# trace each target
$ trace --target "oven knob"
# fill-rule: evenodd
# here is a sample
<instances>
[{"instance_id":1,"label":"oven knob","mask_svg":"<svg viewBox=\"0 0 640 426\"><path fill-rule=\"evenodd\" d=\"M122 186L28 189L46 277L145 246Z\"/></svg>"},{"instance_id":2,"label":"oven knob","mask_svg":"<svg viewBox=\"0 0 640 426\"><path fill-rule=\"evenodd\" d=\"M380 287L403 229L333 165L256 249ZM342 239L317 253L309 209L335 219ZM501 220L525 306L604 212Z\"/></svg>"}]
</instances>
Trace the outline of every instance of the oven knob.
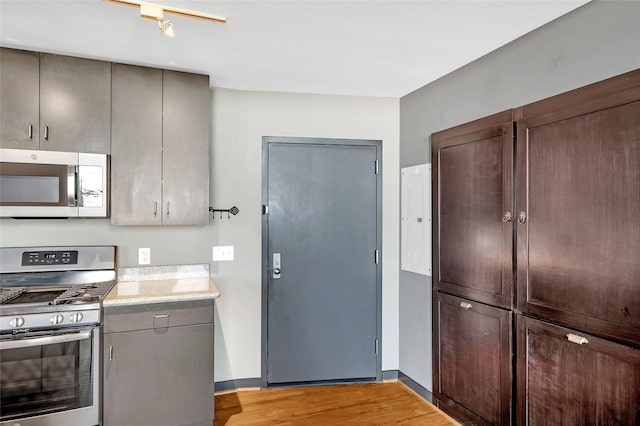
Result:
<instances>
[{"instance_id":1,"label":"oven knob","mask_svg":"<svg viewBox=\"0 0 640 426\"><path fill-rule=\"evenodd\" d=\"M74 323L76 323L82 321L83 317L83 314L79 312L75 313L72 313L70 316L70 321Z\"/></svg>"},{"instance_id":2,"label":"oven knob","mask_svg":"<svg viewBox=\"0 0 640 426\"><path fill-rule=\"evenodd\" d=\"M51 324L55 325L59 324L63 322L64 318L62 314L57 314L52 316L51 315L50 322Z\"/></svg>"},{"instance_id":3,"label":"oven knob","mask_svg":"<svg viewBox=\"0 0 640 426\"><path fill-rule=\"evenodd\" d=\"M23 326L25 321L23 317L18 317L15 317L10 320L10 327L14 328L18 328Z\"/></svg>"}]
</instances>

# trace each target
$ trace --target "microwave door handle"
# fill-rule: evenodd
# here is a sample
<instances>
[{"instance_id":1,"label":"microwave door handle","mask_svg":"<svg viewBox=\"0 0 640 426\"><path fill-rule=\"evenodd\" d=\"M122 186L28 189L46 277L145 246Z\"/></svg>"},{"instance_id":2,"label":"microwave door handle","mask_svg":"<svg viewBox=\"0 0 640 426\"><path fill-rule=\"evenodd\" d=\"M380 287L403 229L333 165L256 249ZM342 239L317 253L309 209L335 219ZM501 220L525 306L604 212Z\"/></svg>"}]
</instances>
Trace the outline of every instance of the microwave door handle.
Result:
<instances>
[{"instance_id":1,"label":"microwave door handle","mask_svg":"<svg viewBox=\"0 0 640 426\"><path fill-rule=\"evenodd\" d=\"M36 338L18 339L6 341L0 341L0 350L16 349L30 347L69 342L85 340L91 337L92 330L87 330L79 333L71 333L59 335L40 337Z\"/></svg>"},{"instance_id":2,"label":"microwave door handle","mask_svg":"<svg viewBox=\"0 0 640 426\"><path fill-rule=\"evenodd\" d=\"M78 205L77 190L79 185L79 181L78 170L77 166L68 166L67 183L67 188L68 206L74 206L74 207Z\"/></svg>"}]
</instances>

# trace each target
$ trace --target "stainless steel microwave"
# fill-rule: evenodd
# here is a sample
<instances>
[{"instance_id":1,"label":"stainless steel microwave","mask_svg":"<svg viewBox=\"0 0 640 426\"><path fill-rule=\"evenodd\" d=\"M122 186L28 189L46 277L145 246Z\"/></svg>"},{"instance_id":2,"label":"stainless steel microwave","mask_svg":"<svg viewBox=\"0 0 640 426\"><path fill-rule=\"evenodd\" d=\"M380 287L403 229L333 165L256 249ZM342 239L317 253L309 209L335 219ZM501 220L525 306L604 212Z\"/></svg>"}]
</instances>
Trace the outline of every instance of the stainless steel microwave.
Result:
<instances>
[{"instance_id":1,"label":"stainless steel microwave","mask_svg":"<svg viewBox=\"0 0 640 426\"><path fill-rule=\"evenodd\" d=\"M109 217L109 194L108 190L109 172L109 156L105 154L73 153L65 152L11 149L0 149L0 217L34 217Z\"/></svg>"}]
</instances>

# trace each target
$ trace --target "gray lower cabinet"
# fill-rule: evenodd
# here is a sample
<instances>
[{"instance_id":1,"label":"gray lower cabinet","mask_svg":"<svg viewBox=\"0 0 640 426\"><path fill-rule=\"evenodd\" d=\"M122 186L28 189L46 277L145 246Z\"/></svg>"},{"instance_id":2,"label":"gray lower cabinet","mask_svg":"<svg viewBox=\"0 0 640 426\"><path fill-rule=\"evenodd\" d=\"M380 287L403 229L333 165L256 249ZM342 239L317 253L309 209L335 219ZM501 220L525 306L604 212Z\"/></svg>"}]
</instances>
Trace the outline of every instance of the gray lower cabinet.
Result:
<instances>
[{"instance_id":1,"label":"gray lower cabinet","mask_svg":"<svg viewBox=\"0 0 640 426\"><path fill-rule=\"evenodd\" d=\"M107 62L66 56L2 48L0 52L0 147L8 148L97 153L109 154L111 138L110 130L111 110L111 63Z\"/></svg>"},{"instance_id":2,"label":"gray lower cabinet","mask_svg":"<svg viewBox=\"0 0 640 426\"><path fill-rule=\"evenodd\" d=\"M208 76L119 64L113 64L112 115L112 150L111 169L112 177L111 222L116 225L202 225L208 223L209 185L209 145L210 101Z\"/></svg>"},{"instance_id":3,"label":"gray lower cabinet","mask_svg":"<svg viewBox=\"0 0 640 426\"><path fill-rule=\"evenodd\" d=\"M198 302L181 302L105 308L104 326L103 379L103 426L135 425L140 426L176 426L211 425L214 417L214 376L213 371L214 349L213 300Z\"/></svg>"}]
</instances>

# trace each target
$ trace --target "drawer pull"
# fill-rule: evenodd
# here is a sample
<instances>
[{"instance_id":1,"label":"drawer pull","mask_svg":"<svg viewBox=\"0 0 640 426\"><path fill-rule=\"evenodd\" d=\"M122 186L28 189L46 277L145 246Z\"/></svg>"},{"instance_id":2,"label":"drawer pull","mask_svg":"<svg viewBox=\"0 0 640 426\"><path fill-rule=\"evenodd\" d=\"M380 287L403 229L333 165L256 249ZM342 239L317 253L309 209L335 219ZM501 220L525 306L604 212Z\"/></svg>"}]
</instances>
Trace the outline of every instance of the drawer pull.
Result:
<instances>
[{"instance_id":1,"label":"drawer pull","mask_svg":"<svg viewBox=\"0 0 640 426\"><path fill-rule=\"evenodd\" d=\"M469 303L465 302L460 302L460 307L465 309L469 309L473 306Z\"/></svg>"},{"instance_id":2,"label":"drawer pull","mask_svg":"<svg viewBox=\"0 0 640 426\"><path fill-rule=\"evenodd\" d=\"M170 314L169 313L165 313L163 314L154 314L154 318L166 318L170 316Z\"/></svg>"},{"instance_id":3,"label":"drawer pull","mask_svg":"<svg viewBox=\"0 0 640 426\"><path fill-rule=\"evenodd\" d=\"M565 335L569 341L580 345L589 343L588 339L585 338L581 336L570 333Z\"/></svg>"}]
</instances>

